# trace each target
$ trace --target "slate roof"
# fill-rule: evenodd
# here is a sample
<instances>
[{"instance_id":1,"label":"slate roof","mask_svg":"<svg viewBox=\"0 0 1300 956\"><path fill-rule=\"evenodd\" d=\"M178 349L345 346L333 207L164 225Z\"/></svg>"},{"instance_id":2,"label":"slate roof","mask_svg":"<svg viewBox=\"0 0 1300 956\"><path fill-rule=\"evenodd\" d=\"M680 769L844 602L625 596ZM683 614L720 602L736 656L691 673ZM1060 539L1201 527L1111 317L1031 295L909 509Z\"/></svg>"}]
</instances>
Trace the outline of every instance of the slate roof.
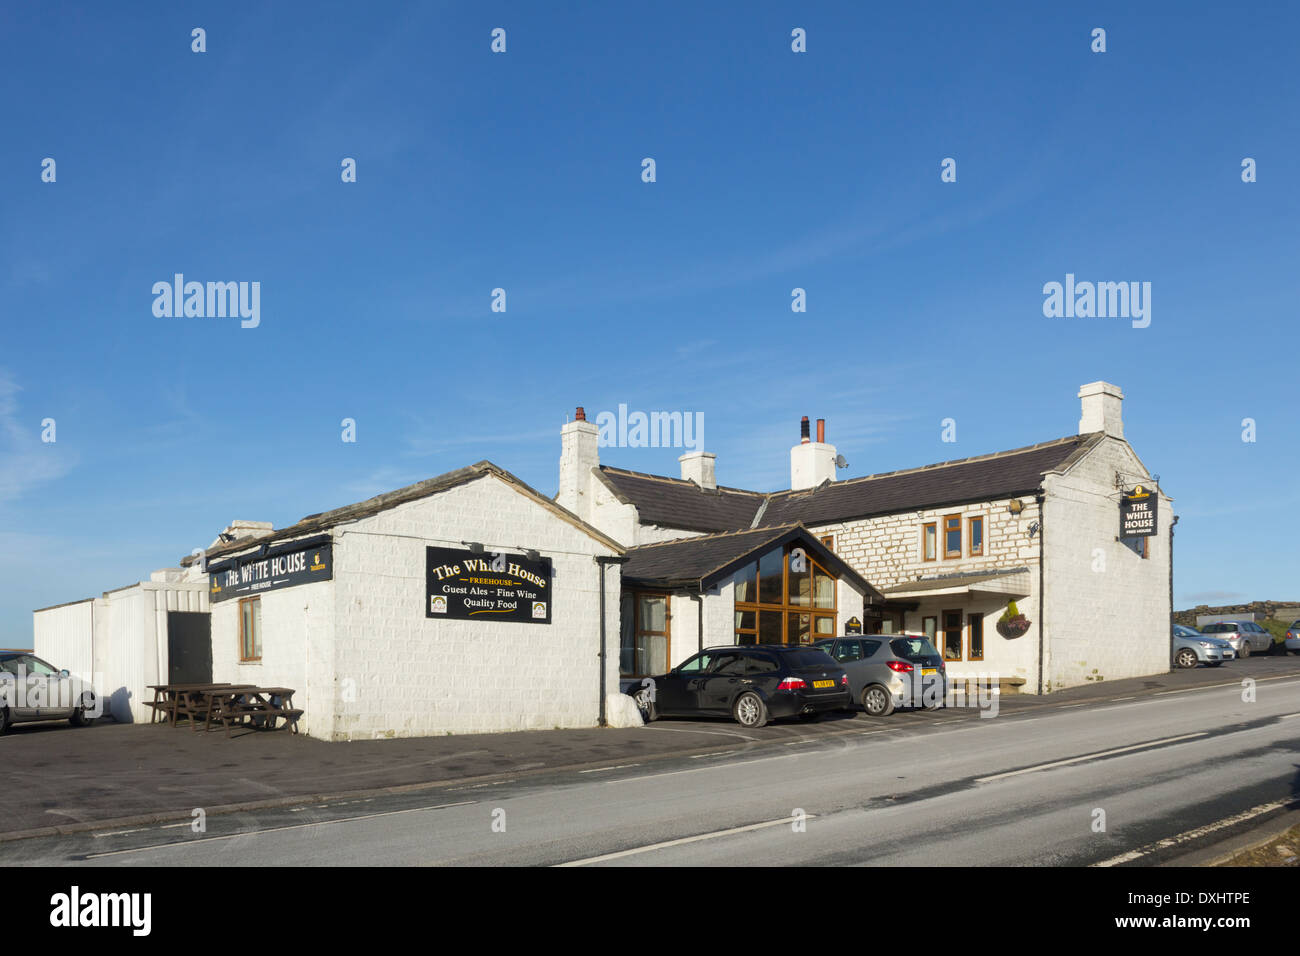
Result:
<instances>
[{"instance_id":1,"label":"slate roof","mask_svg":"<svg viewBox=\"0 0 1300 956\"><path fill-rule=\"evenodd\" d=\"M1031 494L1040 489L1043 473L1066 468L1104 437L1101 432L1070 436L1008 451L820 485L812 489L765 494L730 488L707 491L688 481L601 466L598 475L622 501L636 505L641 523L698 531L715 532L801 523L809 527L879 515Z\"/></svg>"},{"instance_id":2,"label":"slate roof","mask_svg":"<svg viewBox=\"0 0 1300 956\"><path fill-rule=\"evenodd\" d=\"M532 488L515 476L485 459L472 465L436 476L366 500L331 510L306 516L296 523L263 535L246 537L209 549L206 554L209 561L220 557L283 540L299 538L313 533L326 531L341 523L376 514L405 503L428 497L487 475L495 476L618 554L625 551L620 544ZM187 566L196 559L188 555L181 559L182 566Z\"/></svg>"},{"instance_id":3,"label":"slate roof","mask_svg":"<svg viewBox=\"0 0 1300 956\"><path fill-rule=\"evenodd\" d=\"M862 591L870 603L880 603L884 598L868 581L827 548L804 525L796 524L690 537L633 547L627 550L628 561L622 566L622 579L625 585L676 588L707 589L762 554L796 540L821 564L838 577L849 580Z\"/></svg>"}]
</instances>

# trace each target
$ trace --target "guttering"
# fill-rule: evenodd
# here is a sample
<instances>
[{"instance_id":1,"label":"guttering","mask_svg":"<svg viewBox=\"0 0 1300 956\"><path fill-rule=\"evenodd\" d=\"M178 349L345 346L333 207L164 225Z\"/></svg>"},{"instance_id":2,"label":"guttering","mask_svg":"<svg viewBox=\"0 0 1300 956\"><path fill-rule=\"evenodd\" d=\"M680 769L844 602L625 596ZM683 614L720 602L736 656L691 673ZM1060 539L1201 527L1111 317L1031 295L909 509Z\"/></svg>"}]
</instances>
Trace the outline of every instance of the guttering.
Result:
<instances>
[{"instance_id":1,"label":"guttering","mask_svg":"<svg viewBox=\"0 0 1300 956\"><path fill-rule=\"evenodd\" d=\"M608 565L620 565L629 561L626 555L603 556L595 554L594 559L598 567L599 607L599 705L598 727L607 727L606 695L607 691L607 666L606 589L605 578Z\"/></svg>"}]
</instances>

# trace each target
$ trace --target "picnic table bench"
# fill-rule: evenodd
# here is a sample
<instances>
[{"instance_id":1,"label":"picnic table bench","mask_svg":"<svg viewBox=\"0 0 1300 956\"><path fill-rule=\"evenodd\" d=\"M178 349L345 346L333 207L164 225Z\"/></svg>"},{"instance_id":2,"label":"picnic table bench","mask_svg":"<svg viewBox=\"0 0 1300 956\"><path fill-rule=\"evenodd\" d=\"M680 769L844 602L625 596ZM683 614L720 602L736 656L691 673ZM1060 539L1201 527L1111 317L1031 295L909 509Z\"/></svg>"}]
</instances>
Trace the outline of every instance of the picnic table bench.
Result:
<instances>
[{"instance_id":1,"label":"picnic table bench","mask_svg":"<svg viewBox=\"0 0 1300 956\"><path fill-rule=\"evenodd\" d=\"M144 703L152 709L151 724L160 720L168 722L173 728L181 715L185 716L193 722L198 693L207 689L232 686L228 683L183 683L148 685L148 688L154 691L154 701Z\"/></svg>"},{"instance_id":2,"label":"picnic table bench","mask_svg":"<svg viewBox=\"0 0 1300 956\"><path fill-rule=\"evenodd\" d=\"M209 730L214 720L225 727L228 738L233 728L244 724L274 730L277 722L282 719L294 734L298 733L297 722L304 712L292 706L293 689L280 687L265 688L253 686L226 686L206 689L200 692L204 700L203 708L206 712L204 731Z\"/></svg>"}]
</instances>

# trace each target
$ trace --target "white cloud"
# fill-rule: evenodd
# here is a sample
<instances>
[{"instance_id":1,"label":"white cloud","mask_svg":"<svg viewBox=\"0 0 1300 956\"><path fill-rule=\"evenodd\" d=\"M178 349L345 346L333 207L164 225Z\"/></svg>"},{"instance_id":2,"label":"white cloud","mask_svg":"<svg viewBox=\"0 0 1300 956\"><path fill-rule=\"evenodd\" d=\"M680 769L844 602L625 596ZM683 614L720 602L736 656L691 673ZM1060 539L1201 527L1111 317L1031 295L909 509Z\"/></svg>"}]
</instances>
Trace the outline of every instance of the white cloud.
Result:
<instances>
[{"instance_id":1,"label":"white cloud","mask_svg":"<svg viewBox=\"0 0 1300 956\"><path fill-rule=\"evenodd\" d=\"M19 414L17 395L21 389L8 372L0 369L0 502L10 501L21 497L36 488L56 480L69 472L76 465L77 455L59 447L58 442L46 443L41 440L41 419L48 416L33 415L29 418Z\"/></svg>"}]
</instances>

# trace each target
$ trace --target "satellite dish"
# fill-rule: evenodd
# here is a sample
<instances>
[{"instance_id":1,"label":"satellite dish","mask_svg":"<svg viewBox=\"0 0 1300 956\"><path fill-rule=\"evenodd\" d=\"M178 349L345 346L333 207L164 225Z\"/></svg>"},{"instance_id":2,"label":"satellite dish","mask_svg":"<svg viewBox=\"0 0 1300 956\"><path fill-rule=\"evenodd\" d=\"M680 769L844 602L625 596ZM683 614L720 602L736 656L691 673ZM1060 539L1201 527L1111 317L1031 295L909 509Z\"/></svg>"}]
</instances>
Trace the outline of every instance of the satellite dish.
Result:
<instances>
[{"instance_id":1,"label":"satellite dish","mask_svg":"<svg viewBox=\"0 0 1300 956\"><path fill-rule=\"evenodd\" d=\"M837 454L835 461L836 468L843 469L848 467L848 463L842 454Z\"/></svg>"}]
</instances>

